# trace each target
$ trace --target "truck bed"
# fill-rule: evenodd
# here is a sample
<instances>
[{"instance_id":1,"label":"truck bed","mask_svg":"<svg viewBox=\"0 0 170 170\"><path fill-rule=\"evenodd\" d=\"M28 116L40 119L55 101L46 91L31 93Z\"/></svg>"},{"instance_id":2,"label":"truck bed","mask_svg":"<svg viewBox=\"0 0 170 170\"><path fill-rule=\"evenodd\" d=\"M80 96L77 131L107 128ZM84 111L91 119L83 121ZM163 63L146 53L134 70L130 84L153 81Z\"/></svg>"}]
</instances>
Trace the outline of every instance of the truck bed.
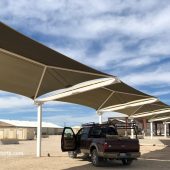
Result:
<instances>
[{"instance_id":1,"label":"truck bed","mask_svg":"<svg viewBox=\"0 0 170 170\"><path fill-rule=\"evenodd\" d=\"M96 143L98 147L98 150L99 156L107 158L112 158L121 159L122 157L135 159L140 156L140 151L139 153L140 146L139 148L139 143L138 139L131 139L128 137L110 136L108 138L108 136L105 138L99 138L94 140L93 143Z\"/></svg>"}]
</instances>

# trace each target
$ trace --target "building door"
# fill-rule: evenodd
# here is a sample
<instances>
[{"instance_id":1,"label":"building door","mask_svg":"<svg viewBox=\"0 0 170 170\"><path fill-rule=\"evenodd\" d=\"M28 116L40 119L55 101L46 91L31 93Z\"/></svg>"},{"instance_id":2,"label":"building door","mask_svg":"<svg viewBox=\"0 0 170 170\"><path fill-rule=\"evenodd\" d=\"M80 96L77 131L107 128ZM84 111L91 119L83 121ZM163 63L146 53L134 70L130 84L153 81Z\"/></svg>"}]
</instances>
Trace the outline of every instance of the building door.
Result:
<instances>
[{"instance_id":1,"label":"building door","mask_svg":"<svg viewBox=\"0 0 170 170\"><path fill-rule=\"evenodd\" d=\"M23 129L17 129L17 139L23 139Z\"/></svg>"},{"instance_id":2,"label":"building door","mask_svg":"<svg viewBox=\"0 0 170 170\"><path fill-rule=\"evenodd\" d=\"M11 139L15 139L16 137L16 130L11 128L10 130L9 128L9 131L8 136L9 134L8 138Z\"/></svg>"}]
</instances>

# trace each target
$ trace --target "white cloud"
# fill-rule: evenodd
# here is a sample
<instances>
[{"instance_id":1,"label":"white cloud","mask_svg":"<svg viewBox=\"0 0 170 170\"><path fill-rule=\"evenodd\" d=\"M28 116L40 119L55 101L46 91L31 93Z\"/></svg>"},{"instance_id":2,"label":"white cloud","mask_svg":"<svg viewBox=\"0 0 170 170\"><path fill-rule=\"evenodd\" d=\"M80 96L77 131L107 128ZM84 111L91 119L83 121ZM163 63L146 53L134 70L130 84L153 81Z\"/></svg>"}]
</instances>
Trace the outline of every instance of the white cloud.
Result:
<instances>
[{"instance_id":1,"label":"white cloud","mask_svg":"<svg viewBox=\"0 0 170 170\"><path fill-rule=\"evenodd\" d=\"M143 72L139 72L130 74L126 76L122 77L122 80L130 84L131 85L142 85L149 86L159 84L170 84L170 71L156 70L157 71Z\"/></svg>"},{"instance_id":2,"label":"white cloud","mask_svg":"<svg viewBox=\"0 0 170 170\"><path fill-rule=\"evenodd\" d=\"M25 112L29 111L28 112L33 111L33 110L29 108L32 108L37 106L35 105L33 100L26 97L10 93L4 91L0 91L0 109L15 109L16 114L17 112L21 112L22 111L23 113L25 108L26 109L28 110L25 110ZM60 111L62 110L60 109L56 110L58 109L51 108L49 107L60 106L67 106L71 104L63 102L56 101L53 101L45 103L45 111L49 111L52 112L61 110ZM22 109L23 107L24 109Z\"/></svg>"},{"instance_id":3,"label":"white cloud","mask_svg":"<svg viewBox=\"0 0 170 170\"><path fill-rule=\"evenodd\" d=\"M127 83L134 85L147 85L164 84L165 86L170 84L170 70L168 69L169 65L165 66L160 63L165 59L169 59L170 53L169 42L170 44L170 22L169 18L170 14L170 1L151 0L147 1L137 0L121 1L123 0L92 0L77 0L73 1L67 0L60 1L54 0L35 0L26 1L22 0L15 1L11 0L2 0L0 3L0 19L8 24L29 35L45 35L47 40L46 42L42 41L54 49L59 51L71 57L88 65L90 65L99 69L110 69L113 75L120 76ZM26 98L14 95L7 95L0 92L0 108L21 108L29 108L33 103L32 101ZM48 103L45 109L50 112L58 111L52 108L58 105L67 106L65 103L56 102ZM94 53L95 45L93 48L93 43L99 44L99 48ZM56 43L55 39L59 41L64 38L66 43ZM74 120L74 118L69 117L65 118L62 119ZM90 118L86 117L84 121L88 122ZM157 68L152 66L157 63ZM81 118L75 118L80 122ZM143 65L148 68L142 69ZM136 72L136 68L141 69ZM92 118L96 120L96 115Z\"/></svg>"},{"instance_id":4,"label":"white cloud","mask_svg":"<svg viewBox=\"0 0 170 170\"><path fill-rule=\"evenodd\" d=\"M123 68L122 72L126 69L134 71L133 70L133 69L143 67L141 66L146 66L150 64L154 64L154 63L159 61L162 60L158 57L153 59L153 57L149 56L140 56L136 57L132 56L131 57L127 55L127 57L125 58L119 59L118 62L114 64L114 67L117 68Z\"/></svg>"},{"instance_id":5,"label":"white cloud","mask_svg":"<svg viewBox=\"0 0 170 170\"><path fill-rule=\"evenodd\" d=\"M170 94L170 90L160 90L162 91L157 91L152 93L152 95L156 96L160 96L169 95Z\"/></svg>"},{"instance_id":6,"label":"white cloud","mask_svg":"<svg viewBox=\"0 0 170 170\"><path fill-rule=\"evenodd\" d=\"M23 118L27 116L27 115L34 114L36 119L37 111L36 107L25 107L19 108L21 107L15 107L15 105L12 109L12 107L0 108L0 115L2 116L6 115L5 116L13 117L15 115L19 115L19 118Z\"/></svg>"},{"instance_id":7,"label":"white cloud","mask_svg":"<svg viewBox=\"0 0 170 170\"><path fill-rule=\"evenodd\" d=\"M161 59L161 56L165 55L169 55L170 53L170 49L168 44L170 43L170 37L166 37L167 35L166 36L162 35L162 36L157 37L159 38L152 39L147 41L141 45L139 50L141 51L138 53L145 55L149 55L154 56L154 55L158 56L158 54Z\"/></svg>"},{"instance_id":8,"label":"white cloud","mask_svg":"<svg viewBox=\"0 0 170 170\"><path fill-rule=\"evenodd\" d=\"M6 1L1 1L1 9L0 13L3 20L18 25L24 27L22 20L26 25L24 26L30 25L30 31L34 31L41 32L45 34L57 35L61 35L74 38L86 38L91 39L105 36L106 35L111 32L115 33L119 33L130 36L133 36L137 38L142 37L140 38L149 37L163 32L165 33L169 33L170 23L169 18L170 12L170 8L167 1L165 3L158 1L143 2L141 1L129 1L123 2L119 0L111 1L110 0L104 1L100 0L96 1L74 1L74 3L71 1L65 1L47 0L43 2L39 0L35 1L23 1L21 0L17 1L10 0Z\"/></svg>"},{"instance_id":9,"label":"white cloud","mask_svg":"<svg viewBox=\"0 0 170 170\"><path fill-rule=\"evenodd\" d=\"M153 62L153 57L149 56L141 56L143 57L140 57L136 58L138 57L129 58L123 62L122 62L115 66L117 67L121 67L125 66L132 67L138 67L150 64L161 60L160 59L159 57L155 57Z\"/></svg>"},{"instance_id":10,"label":"white cloud","mask_svg":"<svg viewBox=\"0 0 170 170\"><path fill-rule=\"evenodd\" d=\"M0 97L0 108L3 109L7 109L7 108L11 109L14 108L12 109L22 108L29 107L33 105L33 100L30 99L22 96L12 95L13 94L9 95L7 92L6 94L8 94L6 97L5 93L6 92L0 92L4 95Z\"/></svg>"},{"instance_id":11,"label":"white cloud","mask_svg":"<svg viewBox=\"0 0 170 170\"><path fill-rule=\"evenodd\" d=\"M1 9L0 14L2 20L21 28L25 28L26 32L38 33L42 33L46 35L51 35L57 38L59 36L63 36L67 38L76 39L67 44L56 47L55 43L50 42L48 45L77 60L98 68L104 68L111 64L121 66L129 66L133 67L147 65L155 61L154 60L153 55L170 55L169 47L170 37L169 39L170 27L170 22L169 18L170 12L170 3L157 0L144 1L130 0L125 2L120 0L111 1L111 0L104 1L100 0L89 1L82 1L78 0L73 2L68 0L67 1L45 0L43 2L39 0L35 1L27 1L19 0L17 2L10 0L0 2ZM101 43L102 49L95 54L90 54L89 48L89 42L95 40ZM132 46L137 46L137 49L126 50L129 45ZM106 37L110 37L111 40L103 41ZM119 39L122 37L128 37L128 40L124 39ZM137 45L134 43L141 43L141 44ZM142 43L140 41L146 39Z\"/></svg>"}]
</instances>

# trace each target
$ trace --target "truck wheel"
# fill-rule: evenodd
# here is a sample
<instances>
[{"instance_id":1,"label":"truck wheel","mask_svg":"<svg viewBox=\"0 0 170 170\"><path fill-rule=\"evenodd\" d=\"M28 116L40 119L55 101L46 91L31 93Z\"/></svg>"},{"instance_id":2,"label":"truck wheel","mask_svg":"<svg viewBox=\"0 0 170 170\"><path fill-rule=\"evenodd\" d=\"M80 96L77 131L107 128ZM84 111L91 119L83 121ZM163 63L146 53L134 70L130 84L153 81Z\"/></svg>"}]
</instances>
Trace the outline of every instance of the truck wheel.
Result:
<instances>
[{"instance_id":1,"label":"truck wheel","mask_svg":"<svg viewBox=\"0 0 170 170\"><path fill-rule=\"evenodd\" d=\"M93 149L91 155L91 160L93 165L97 167L98 166L99 166L102 160L102 158L98 156L97 151L96 149Z\"/></svg>"},{"instance_id":2,"label":"truck wheel","mask_svg":"<svg viewBox=\"0 0 170 170\"><path fill-rule=\"evenodd\" d=\"M131 159L122 159L123 166L124 165L132 165L130 164L134 161Z\"/></svg>"},{"instance_id":3,"label":"truck wheel","mask_svg":"<svg viewBox=\"0 0 170 170\"><path fill-rule=\"evenodd\" d=\"M69 157L72 158L76 158L77 157L77 153L74 151L69 151L68 154Z\"/></svg>"}]
</instances>

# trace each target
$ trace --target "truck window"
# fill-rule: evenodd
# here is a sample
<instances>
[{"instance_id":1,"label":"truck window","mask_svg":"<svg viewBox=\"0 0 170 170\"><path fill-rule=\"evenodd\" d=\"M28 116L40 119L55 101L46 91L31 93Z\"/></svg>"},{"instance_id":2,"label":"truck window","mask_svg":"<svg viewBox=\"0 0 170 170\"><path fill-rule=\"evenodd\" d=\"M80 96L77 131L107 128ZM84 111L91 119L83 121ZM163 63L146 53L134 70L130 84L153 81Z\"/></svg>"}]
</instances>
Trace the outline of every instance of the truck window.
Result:
<instances>
[{"instance_id":1,"label":"truck window","mask_svg":"<svg viewBox=\"0 0 170 170\"><path fill-rule=\"evenodd\" d=\"M118 135L117 130L116 131L115 127L96 127L94 128L93 128L90 134L91 137L96 138L106 137L106 135Z\"/></svg>"},{"instance_id":2,"label":"truck window","mask_svg":"<svg viewBox=\"0 0 170 170\"><path fill-rule=\"evenodd\" d=\"M117 130L113 127L108 127L107 130L106 134L109 135L118 135Z\"/></svg>"},{"instance_id":3,"label":"truck window","mask_svg":"<svg viewBox=\"0 0 170 170\"><path fill-rule=\"evenodd\" d=\"M64 138L71 139L74 137L74 134L72 130L70 129L66 129L64 134Z\"/></svg>"},{"instance_id":4,"label":"truck window","mask_svg":"<svg viewBox=\"0 0 170 170\"><path fill-rule=\"evenodd\" d=\"M94 138L98 138L102 137L102 129L100 127L96 127L94 128L93 128L90 134L90 136Z\"/></svg>"},{"instance_id":5,"label":"truck window","mask_svg":"<svg viewBox=\"0 0 170 170\"><path fill-rule=\"evenodd\" d=\"M89 132L89 128L83 128L81 134L81 139L87 139L88 137Z\"/></svg>"}]
</instances>

